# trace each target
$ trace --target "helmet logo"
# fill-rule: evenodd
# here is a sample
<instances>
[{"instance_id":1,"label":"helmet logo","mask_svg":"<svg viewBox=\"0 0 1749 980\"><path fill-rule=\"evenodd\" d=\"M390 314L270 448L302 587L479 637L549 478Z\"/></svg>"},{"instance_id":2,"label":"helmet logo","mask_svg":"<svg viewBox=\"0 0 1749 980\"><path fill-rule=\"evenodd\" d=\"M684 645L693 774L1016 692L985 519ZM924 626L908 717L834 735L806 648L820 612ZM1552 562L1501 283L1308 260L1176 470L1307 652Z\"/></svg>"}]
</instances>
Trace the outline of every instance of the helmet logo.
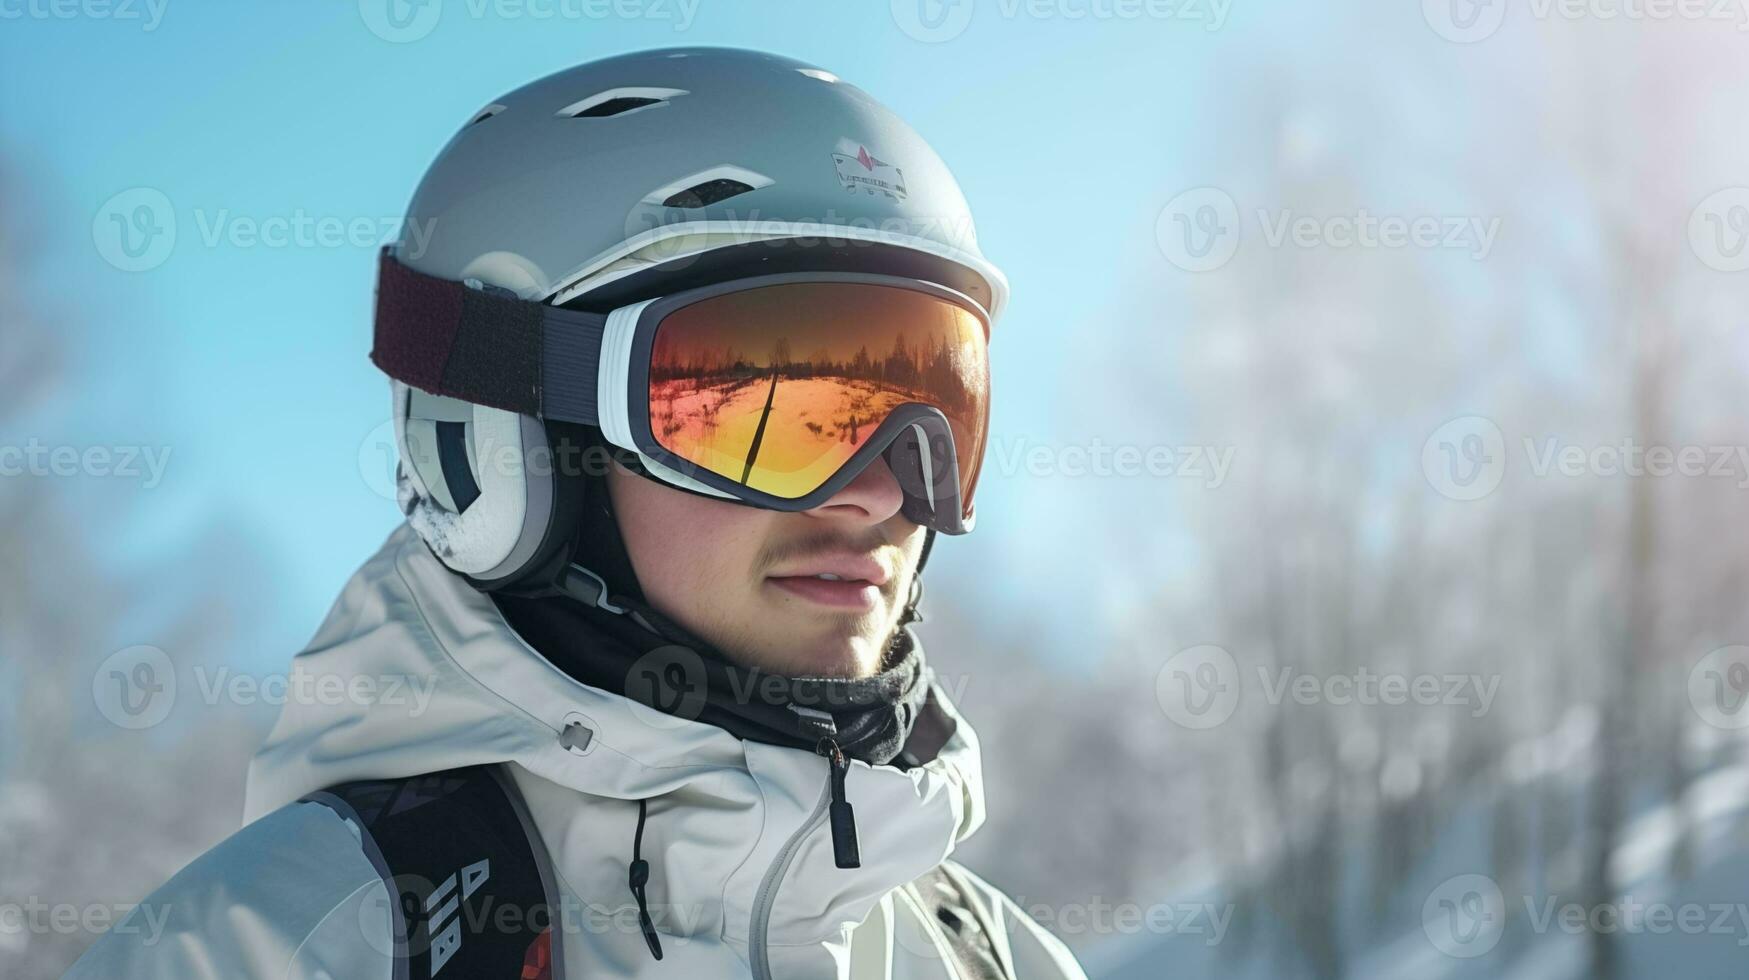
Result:
<instances>
[{"instance_id":1,"label":"helmet logo","mask_svg":"<svg viewBox=\"0 0 1749 980\"><path fill-rule=\"evenodd\" d=\"M897 200L903 200L907 193L903 175L900 169L873 156L866 147L859 144L857 153L854 157L843 153L832 153L838 178L842 186L853 195L860 189L870 194L883 194Z\"/></svg>"}]
</instances>

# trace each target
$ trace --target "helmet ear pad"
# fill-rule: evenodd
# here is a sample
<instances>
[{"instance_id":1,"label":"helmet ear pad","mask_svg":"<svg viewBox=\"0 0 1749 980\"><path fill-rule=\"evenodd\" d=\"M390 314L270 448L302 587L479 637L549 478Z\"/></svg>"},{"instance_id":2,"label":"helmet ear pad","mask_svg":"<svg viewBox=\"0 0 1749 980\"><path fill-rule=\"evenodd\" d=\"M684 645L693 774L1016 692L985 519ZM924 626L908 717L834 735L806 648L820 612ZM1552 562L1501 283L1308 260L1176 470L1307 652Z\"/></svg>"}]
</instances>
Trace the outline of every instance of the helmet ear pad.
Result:
<instances>
[{"instance_id":1,"label":"helmet ear pad","mask_svg":"<svg viewBox=\"0 0 1749 980\"><path fill-rule=\"evenodd\" d=\"M401 506L410 523L442 563L485 591L521 583L550 568L554 574L564 566L574 534L584 484L571 455L559 466L546 424L534 417L429 394L396 382L394 388Z\"/></svg>"}]
</instances>

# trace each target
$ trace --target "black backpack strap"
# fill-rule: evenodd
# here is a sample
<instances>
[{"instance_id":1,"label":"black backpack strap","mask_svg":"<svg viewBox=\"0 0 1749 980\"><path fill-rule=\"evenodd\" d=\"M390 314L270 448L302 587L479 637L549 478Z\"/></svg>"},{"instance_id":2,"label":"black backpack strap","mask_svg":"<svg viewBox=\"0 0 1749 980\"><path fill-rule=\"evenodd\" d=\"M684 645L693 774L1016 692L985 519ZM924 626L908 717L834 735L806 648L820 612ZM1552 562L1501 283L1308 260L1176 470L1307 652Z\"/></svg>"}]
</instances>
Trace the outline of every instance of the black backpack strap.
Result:
<instances>
[{"instance_id":1,"label":"black backpack strap","mask_svg":"<svg viewBox=\"0 0 1749 980\"><path fill-rule=\"evenodd\" d=\"M559 934L551 928L556 895L547 853L508 771L500 765L470 767L396 779L349 782L305 797L306 801L324 804L360 829L364 848L389 887L393 902L395 980L562 980Z\"/></svg>"},{"instance_id":2,"label":"black backpack strap","mask_svg":"<svg viewBox=\"0 0 1749 980\"><path fill-rule=\"evenodd\" d=\"M933 917L947 939L960 975L977 980L1010 980L1015 976L1003 959L995 942L994 924L985 912L973 889L951 862L944 862L914 881L914 885L928 913Z\"/></svg>"}]
</instances>

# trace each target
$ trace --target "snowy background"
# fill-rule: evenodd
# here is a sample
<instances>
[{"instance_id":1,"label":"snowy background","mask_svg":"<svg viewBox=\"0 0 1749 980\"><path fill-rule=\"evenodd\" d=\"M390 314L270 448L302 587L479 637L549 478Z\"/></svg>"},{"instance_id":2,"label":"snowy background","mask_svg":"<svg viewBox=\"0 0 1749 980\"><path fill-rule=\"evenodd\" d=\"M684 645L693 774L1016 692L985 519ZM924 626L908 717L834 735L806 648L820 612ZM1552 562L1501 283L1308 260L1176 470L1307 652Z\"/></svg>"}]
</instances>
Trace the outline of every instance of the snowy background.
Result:
<instances>
[{"instance_id":1,"label":"snowy background","mask_svg":"<svg viewBox=\"0 0 1749 980\"><path fill-rule=\"evenodd\" d=\"M923 641L983 736L993 818L964 856L1110 978L1742 977L1749 959L1749 130L1749 13L1734 5L1653 0L1438 0L1317 5L1270 0L902 0L850 3L696 0L428 0L399 19L379 0L242 4L208 0L0 0L0 977L54 977L122 910L238 824L242 767L276 710L229 681L269 684L312 632L345 578L392 528L386 385L366 361L374 254L442 141L491 97L550 70L624 50L686 43L763 47L825 66L889 103L932 142L968 189L984 249L1010 274L1015 299L994 340L995 425L975 536L943 543L931 564ZM123 701L116 666L132 681L175 684L174 697Z\"/></svg>"}]
</instances>

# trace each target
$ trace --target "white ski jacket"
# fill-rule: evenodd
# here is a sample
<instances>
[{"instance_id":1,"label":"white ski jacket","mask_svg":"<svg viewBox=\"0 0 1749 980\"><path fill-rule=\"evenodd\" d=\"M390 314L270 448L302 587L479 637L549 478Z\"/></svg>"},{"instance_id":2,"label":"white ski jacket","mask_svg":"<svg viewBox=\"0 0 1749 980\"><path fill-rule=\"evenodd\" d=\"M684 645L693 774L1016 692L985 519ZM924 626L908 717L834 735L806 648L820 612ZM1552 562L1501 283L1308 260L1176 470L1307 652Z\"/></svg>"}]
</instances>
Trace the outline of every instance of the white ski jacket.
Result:
<instances>
[{"instance_id":1,"label":"white ski jacket","mask_svg":"<svg viewBox=\"0 0 1749 980\"><path fill-rule=\"evenodd\" d=\"M492 602L436 561L404 524L350 581L309 647L294 659L291 692L279 722L250 768L244 828L185 868L142 903L160 930L117 928L89 949L68 975L79 980L390 979L392 970L388 892L352 825L305 795L351 779L398 777L476 764L507 763L546 850L564 914L555 928L555 975L570 978L957 978L966 977L919 878L938 866L984 819L977 740L965 722L934 761L910 770L853 762L845 786L858 814L862 867L838 869L825 816L829 762L810 752L737 739L717 727L657 713L632 700L583 685L548 663L513 632ZM1018 978L1085 978L1066 948L992 887L958 869L1003 968ZM641 854L650 862L649 905L665 956L654 960L639 929L626 871L641 799L649 802ZM560 735L575 722L593 733L584 746Z\"/></svg>"}]
</instances>

